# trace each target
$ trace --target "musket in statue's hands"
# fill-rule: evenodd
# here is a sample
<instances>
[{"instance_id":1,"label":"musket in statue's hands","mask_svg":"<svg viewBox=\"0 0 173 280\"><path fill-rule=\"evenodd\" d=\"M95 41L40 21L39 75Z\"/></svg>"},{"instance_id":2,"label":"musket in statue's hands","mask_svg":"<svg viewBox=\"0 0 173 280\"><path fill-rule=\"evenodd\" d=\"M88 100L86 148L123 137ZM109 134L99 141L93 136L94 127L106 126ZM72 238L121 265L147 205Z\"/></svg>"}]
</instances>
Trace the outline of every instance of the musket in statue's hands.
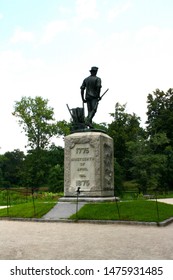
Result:
<instances>
[{"instance_id":1,"label":"musket in statue's hands","mask_svg":"<svg viewBox=\"0 0 173 280\"><path fill-rule=\"evenodd\" d=\"M106 94L109 89L109 88L102 94L101 98L100 96L98 100L100 101L105 94Z\"/></svg>"},{"instance_id":2,"label":"musket in statue's hands","mask_svg":"<svg viewBox=\"0 0 173 280\"><path fill-rule=\"evenodd\" d=\"M108 89L99 97L98 98L98 103L102 98L105 94L106 94L109 89Z\"/></svg>"}]
</instances>

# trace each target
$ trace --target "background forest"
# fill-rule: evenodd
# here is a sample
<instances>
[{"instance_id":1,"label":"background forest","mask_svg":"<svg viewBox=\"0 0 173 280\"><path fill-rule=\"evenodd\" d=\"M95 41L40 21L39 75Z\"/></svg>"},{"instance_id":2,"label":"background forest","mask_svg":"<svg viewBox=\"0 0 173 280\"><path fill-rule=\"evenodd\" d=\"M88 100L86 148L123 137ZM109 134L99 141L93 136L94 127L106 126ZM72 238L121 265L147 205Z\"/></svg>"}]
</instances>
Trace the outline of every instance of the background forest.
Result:
<instances>
[{"instance_id":1,"label":"background forest","mask_svg":"<svg viewBox=\"0 0 173 280\"><path fill-rule=\"evenodd\" d=\"M115 111L111 113L112 123L107 123L95 124L95 127L106 131L109 136L113 138L114 142L115 194L119 194L130 189L142 194L146 194L156 191L163 193L173 190L173 89L170 89L166 92L157 89L147 96L147 119L145 128L141 126L141 120L135 113L129 114L126 110L126 104L115 103ZM63 192L64 149L52 143L52 139L56 136L65 136L70 133L71 123L64 120L58 121L54 120L54 109L48 106L48 101L38 96L34 98L28 97L24 97L19 101L15 103L13 115L16 117L28 140L27 149L27 154L19 150L10 151L0 155L0 186L1 190L9 188L29 188L34 192L39 189L43 188L52 192Z\"/></svg>"}]
</instances>

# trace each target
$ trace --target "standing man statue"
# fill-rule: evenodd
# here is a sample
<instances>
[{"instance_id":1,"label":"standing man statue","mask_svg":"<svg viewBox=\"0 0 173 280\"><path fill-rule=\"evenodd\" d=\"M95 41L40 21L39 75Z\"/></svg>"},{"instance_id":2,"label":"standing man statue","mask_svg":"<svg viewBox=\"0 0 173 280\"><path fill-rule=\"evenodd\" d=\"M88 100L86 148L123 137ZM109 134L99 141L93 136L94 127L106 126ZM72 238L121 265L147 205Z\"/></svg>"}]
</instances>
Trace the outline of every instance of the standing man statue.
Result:
<instances>
[{"instance_id":1,"label":"standing man statue","mask_svg":"<svg viewBox=\"0 0 173 280\"><path fill-rule=\"evenodd\" d=\"M88 115L86 119L86 125L90 127L91 128L93 128L92 121L93 118L97 110L98 104L101 98L100 97L100 91L102 86L101 84L101 80L100 78L95 75L97 75L98 67L94 67L96 66L92 67L90 71L91 75L89 77L85 78L80 88L81 90L81 95L83 102L83 103L87 103L88 113ZM85 96L84 98L84 92L86 89Z\"/></svg>"}]
</instances>

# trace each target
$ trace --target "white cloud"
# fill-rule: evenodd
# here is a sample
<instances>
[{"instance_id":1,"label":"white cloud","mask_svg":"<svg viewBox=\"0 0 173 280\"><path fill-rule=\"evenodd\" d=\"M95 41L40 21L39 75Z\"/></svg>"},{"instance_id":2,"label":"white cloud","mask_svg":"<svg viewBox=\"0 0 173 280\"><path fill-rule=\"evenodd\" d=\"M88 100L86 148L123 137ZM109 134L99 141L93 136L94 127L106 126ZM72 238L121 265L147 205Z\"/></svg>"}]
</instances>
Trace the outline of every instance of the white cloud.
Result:
<instances>
[{"instance_id":1,"label":"white cloud","mask_svg":"<svg viewBox=\"0 0 173 280\"><path fill-rule=\"evenodd\" d=\"M15 51L17 52L8 50L6 51L4 51L0 52L0 74L5 76L6 72L9 73L14 70L15 71L17 71L20 67L21 64L23 64L23 59L20 53L21 52Z\"/></svg>"},{"instance_id":2,"label":"white cloud","mask_svg":"<svg viewBox=\"0 0 173 280\"><path fill-rule=\"evenodd\" d=\"M173 29L163 28L161 28L157 26L145 26L145 27L138 31L137 35L136 36L136 43L139 44L144 47L147 46L149 47L154 46L156 51L167 48L171 51L173 47Z\"/></svg>"},{"instance_id":3,"label":"white cloud","mask_svg":"<svg viewBox=\"0 0 173 280\"><path fill-rule=\"evenodd\" d=\"M73 11L72 10L69 6L67 7L66 7L62 5L61 7L61 4L58 8L58 11L62 14L60 15L67 16L71 16Z\"/></svg>"},{"instance_id":4,"label":"white cloud","mask_svg":"<svg viewBox=\"0 0 173 280\"><path fill-rule=\"evenodd\" d=\"M97 7L97 3L96 0L76 0L76 10L77 20L81 20L80 21L87 19L97 19L99 14Z\"/></svg>"},{"instance_id":5,"label":"white cloud","mask_svg":"<svg viewBox=\"0 0 173 280\"><path fill-rule=\"evenodd\" d=\"M4 17L2 13L0 13L0 20L4 18L2 17Z\"/></svg>"},{"instance_id":6,"label":"white cloud","mask_svg":"<svg viewBox=\"0 0 173 280\"><path fill-rule=\"evenodd\" d=\"M48 98L52 95L55 96L55 87L57 92L55 81L57 81L56 72L46 65L43 60L38 59L29 59L19 51L4 51L0 53L0 75L1 79L0 88L1 95L0 96L0 108L1 114L0 131L4 131L4 133L1 133L0 144L1 149L0 153L4 153L8 150L12 150L15 148L19 148L23 150L25 145L27 144L27 140L23 132L21 135L22 128L20 128L14 116L12 116L13 108L15 101L20 101L22 96L30 96L34 97L38 94L44 98Z\"/></svg>"},{"instance_id":7,"label":"white cloud","mask_svg":"<svg viewBox=\"0 0 173 280\"><path fill-rule=\"evenodd\" d=\"M20 51L16 51L6 50L8 51L4 51L0 52L0 75L6 75L6 74L14 76L16 73L16 77L19 73L30 70L32 73L34 68L34 70L38 70L39 67L41 70L44 65L43 61L39 59L26 59Z\"/></svg>"},{"instance_id":8,"label":"white cloud","mask_svg":"<svg viewBox=\"0 0 173 280\"><path fill-rule=\"evenodd\" d=\"M38 91L43 83L40 76L41 74L42 76L46 68L44 62L39 59L29 59L22 55L22 53L18 51L5 51L0 53L0 77L1 75L0 91L2 94L0 97L0 103L3 109L3 104L11 104L14 100L19 98L23 95L29 96L35 94L42 94ZM45 75L44 78L45 80Z\"/></svg>"},{"instance_id":9,"label":"white cloud","mask_svg":"<svg viewBox=\"0 0 173 280\"><path fill-rule=\"evenodd\" d=\"M56 20L54 21L53 21L47 24L46 28L45 26L44 34L42 38L41 43L45 43L44 44L52 42L53 40L57 35L57 34L68 30L69 26L68 27L68 22L64 20Z\"/></svg>"},{"instance_id":10,"label":"white cloud","mask_svg":"<svg viewBox=\"0 0 173 280\"><path fill-rule=\"evenodd\" d=\"M13 43L25 42L29 42L33 41L34 36L33 32L24 31L20 28L17 28L14 32L14 33L10 41Z\"/></svg>"},{"instance_id":11,"label":"white cloud","mask_svg":"<svg viewBox=\"0 0 173 280\"><path fill-rule=\"evenodd\" d=\"M120 5L115 5L108 13L108 19L110 22L114 20L117 17L125 12L130 9L132 5L131 1L129 1Z\"/></svg>"}]
</instances>

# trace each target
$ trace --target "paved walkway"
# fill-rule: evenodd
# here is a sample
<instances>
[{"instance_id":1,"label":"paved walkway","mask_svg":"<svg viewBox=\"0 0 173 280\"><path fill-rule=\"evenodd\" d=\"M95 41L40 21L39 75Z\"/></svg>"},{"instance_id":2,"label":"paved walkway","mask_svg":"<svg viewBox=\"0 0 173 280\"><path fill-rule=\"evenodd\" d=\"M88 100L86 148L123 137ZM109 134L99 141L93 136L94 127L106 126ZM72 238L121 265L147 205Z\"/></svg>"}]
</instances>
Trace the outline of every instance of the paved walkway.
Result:
<instances>
[{"instance_id":1,"label":"paved walkway","mask_svg":"<svg viewBox=\"0 0 173 280\"><path fill-rule=\"evenodd\" d=\"M79 202L77 207L76 203L72 202L58 202L52 210L47 213L47 214L43 216L43 219L57 220L58 219L66 219L70 217L71 215L76 213L77 209L79 210L85 203L86 202Z\"/></svg>"},{"instance_id":2,"label":"paved walkway","mask_svg":"<svg viewBox=\"0 0 173 280\"><path fill-rule=\"evenodd\" d=\"M166 198L164 199L158 199L159 202L163 202L169 204L173 204L173 198Z\"/></svg>"}]
</instances>

